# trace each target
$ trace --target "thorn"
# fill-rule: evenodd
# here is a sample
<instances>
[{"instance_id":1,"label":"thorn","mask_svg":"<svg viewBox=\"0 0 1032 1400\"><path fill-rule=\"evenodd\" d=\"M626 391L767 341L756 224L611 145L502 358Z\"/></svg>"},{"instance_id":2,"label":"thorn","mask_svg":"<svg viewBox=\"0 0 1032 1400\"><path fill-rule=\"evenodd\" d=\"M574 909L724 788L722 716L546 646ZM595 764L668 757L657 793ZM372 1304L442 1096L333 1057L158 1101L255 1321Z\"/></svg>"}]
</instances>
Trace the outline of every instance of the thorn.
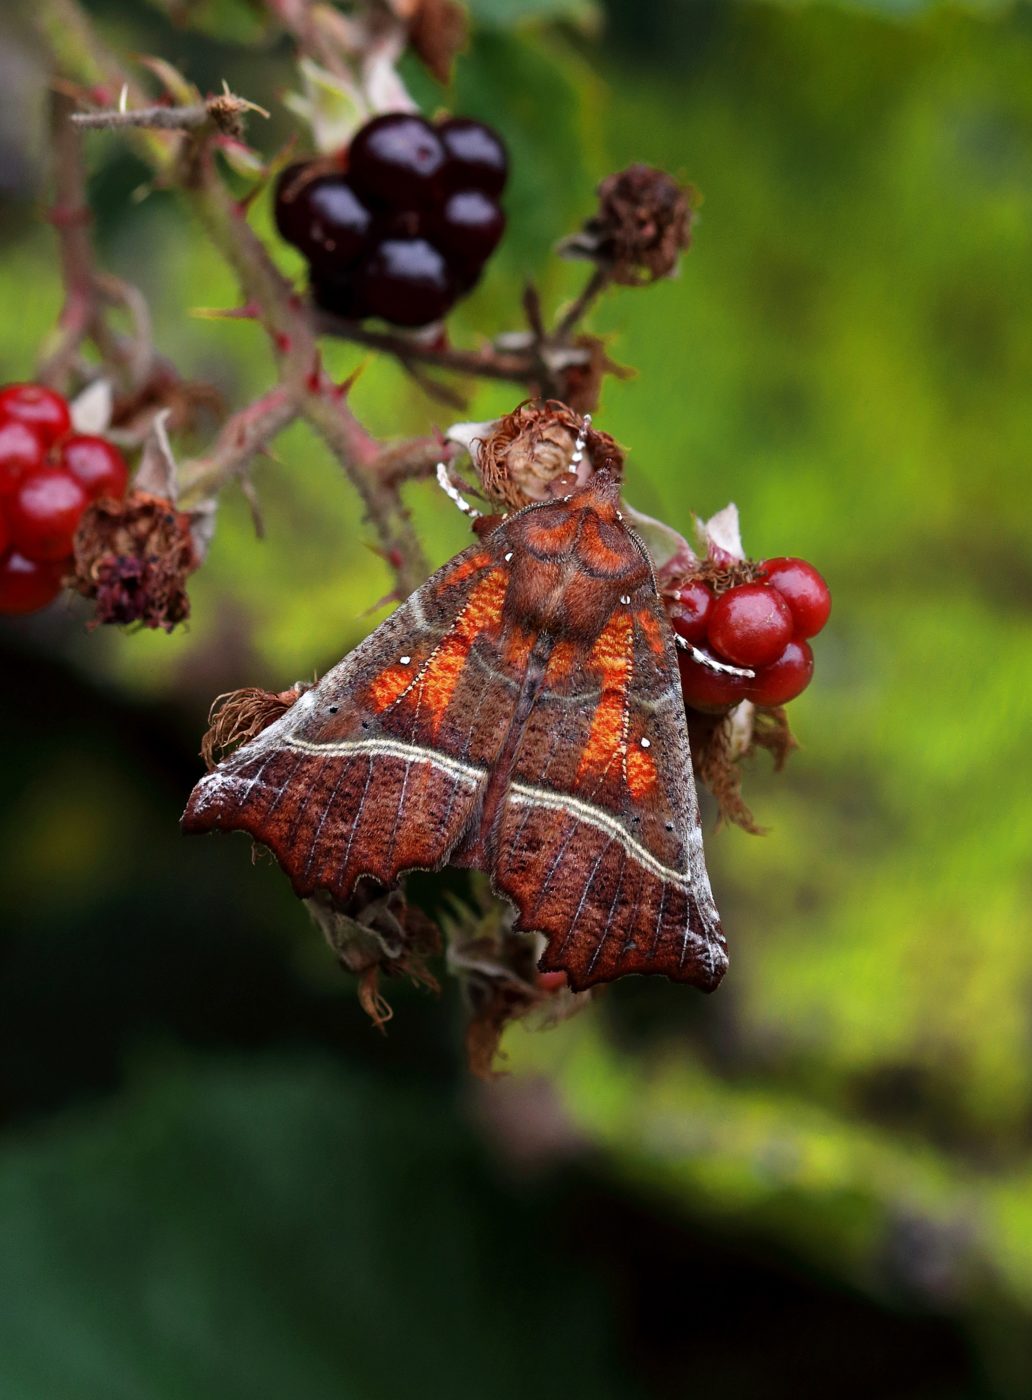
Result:
<instances>
[{"instance_id":1,"label":"thorn","mask_svg":"<svg viewBox=\"0 0 1032 1400\"><path fill-rule=\"evenodd\" d=\"M224 319L233 320L258 320L258 309L252 302L237 308L192 308L189 313L193 318L200 319L220 320Z\"/></svg>"},{"instance_id":2,"label":"thorn","mask_svg":"<svg viewBox=\"0 0 1032 1400\"><path fill-rule=\"evenodd\" d=\"M331 391L333 397L339 400L345 400L356 382L365 371L367 361L364 360L357 365L355 369L338 384L333 385Z\"/></svg>"}]
</instances>

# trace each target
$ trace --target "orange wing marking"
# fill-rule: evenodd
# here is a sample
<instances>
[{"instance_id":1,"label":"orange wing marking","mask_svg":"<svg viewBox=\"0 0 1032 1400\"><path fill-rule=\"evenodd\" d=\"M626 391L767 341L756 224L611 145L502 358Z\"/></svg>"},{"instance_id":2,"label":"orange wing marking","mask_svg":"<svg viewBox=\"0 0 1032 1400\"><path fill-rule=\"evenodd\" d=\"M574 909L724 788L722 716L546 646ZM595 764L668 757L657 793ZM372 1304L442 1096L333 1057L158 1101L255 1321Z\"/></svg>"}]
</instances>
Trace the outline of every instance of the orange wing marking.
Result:
<instances>
[{"instance_id":1,"label":"orange wing marking","mask_svg":"<svg viewBox=\"0 0 1032 1400\"><path fill-rule=\"evenodd\" d=\"M484 632L496 632L500 625L508 578L505 570L495 569L478 582L449 630L413 675L410 667L398 664L382 672L369 687L369 701L375 712L382 713L411 695L415 702L417 715L424 705L431 711L431 732L437 732L449 707L471 649L478 635Z\"/></svg>"},{"instance_id":2,"label":"orange wing marking","mask_svg":"<svg viewBox=\"0 0 1032 1400\"><path fill-rule=\"evenodd\" d=\"M629 743L631 717L629 695L633 679L634 618L628 613L619 613L606 625L593 650L590 661L601 674L602 688L575 780L578 787L589 775L596 778L596 788L604 782L614 762L619 760L624 782L635 801L646 797L656 786L659 776L646 739L633 747Z\"/></svg>"}]
</instances>

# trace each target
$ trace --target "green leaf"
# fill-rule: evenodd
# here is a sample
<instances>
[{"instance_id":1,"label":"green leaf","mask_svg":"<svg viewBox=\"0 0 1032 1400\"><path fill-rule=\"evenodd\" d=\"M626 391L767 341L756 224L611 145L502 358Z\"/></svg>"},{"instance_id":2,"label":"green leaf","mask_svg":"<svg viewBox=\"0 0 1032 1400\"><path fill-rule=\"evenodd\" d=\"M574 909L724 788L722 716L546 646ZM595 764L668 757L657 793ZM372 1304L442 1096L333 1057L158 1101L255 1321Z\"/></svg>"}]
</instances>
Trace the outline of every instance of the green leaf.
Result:
<instances>
[{"instance_id":1,"label":"green leaf","mask_svg":"<svg viewBox=\"0 0 1032 1400\"><path fill-rule=\"evenodd\" d=\"M600 19L599 6L592 0L467 0L467 7L475 24L506 29L516 28L532 22L568 22L587 30L597 29Z\"/></svg>"},{"instance_id":2,"label":"green leaf","mask_svg":"<svg viewBox=\"0 0 1032 1400\"><path fill-rule=\"evenodd\" d=\"M268 32L267 16L263 6L256 0L146 0L150 5L172 19L177 26L194 29L222 41L248 44L256 41Z\"/></svg>"}]
</instances>

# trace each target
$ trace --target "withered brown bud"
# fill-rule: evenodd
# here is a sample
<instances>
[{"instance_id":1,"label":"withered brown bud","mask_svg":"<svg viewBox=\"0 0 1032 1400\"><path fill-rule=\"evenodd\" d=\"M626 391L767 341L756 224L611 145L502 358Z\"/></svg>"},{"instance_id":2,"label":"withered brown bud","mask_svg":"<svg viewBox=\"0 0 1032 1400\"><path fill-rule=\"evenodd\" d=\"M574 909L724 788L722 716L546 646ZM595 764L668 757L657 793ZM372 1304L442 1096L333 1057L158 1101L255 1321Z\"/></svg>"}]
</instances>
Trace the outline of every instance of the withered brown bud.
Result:
<instances>
[{"instance_id":1,"label":"withered brown bud","mask_svg":"<svg viewBox=\"0 0 1032 1400\"><path fill-rule=\"evenodd\" d=\"M617 478L623 474L623 452L609 435L584 426L584 418L566 405L555 400L527 402L496 423L491 434L479 440L475 461L485 494L491 500L512 508L566 494L584 483L599 469L606 466ZM579 461L575 460L577 441L583 431L584 449Z\"/></svg>"},{"instance_id":2,"label":"withered brown bud","mask_svg":"<svg viewBox=\"0 0 1032 1400\"><path fill-rule=\"evenodd\" d=\"M100 499L85 511L75 539L74 572L69 584L96 603L94 623L138 624L170 631L189 615L189 602L185 589L185 579L198 563L188 517L166 499L141 491L132 491L124 500Z\"/></svg>"},{"instance_id":3,"label":"withered brown bud","mask_svg":"<svg viewBox=\"0 0 1032 1400\"><path fill-rule=\"evenodd\" d=\"M450 83L455 59L466 46L468 38L468 19L465 9L454 0L420 0L409 21L409 37L412 48L430 73L442 84Z\"/></svg>"},{"instance_id":4,"label":"withered brown bud","mask_svg":"<svg viewBox=\"0 0 1032 1400\"><path fill-rule=\"evenodd\" d=\"M599 210L586 224L578 250L605 262L614 281L624 285L637 285L671 275L676 268L680 253L690 247L693 190L681 185L666 172L643 164L635 164L604 179L598 187Z\"/></svg>"}]
</instances>

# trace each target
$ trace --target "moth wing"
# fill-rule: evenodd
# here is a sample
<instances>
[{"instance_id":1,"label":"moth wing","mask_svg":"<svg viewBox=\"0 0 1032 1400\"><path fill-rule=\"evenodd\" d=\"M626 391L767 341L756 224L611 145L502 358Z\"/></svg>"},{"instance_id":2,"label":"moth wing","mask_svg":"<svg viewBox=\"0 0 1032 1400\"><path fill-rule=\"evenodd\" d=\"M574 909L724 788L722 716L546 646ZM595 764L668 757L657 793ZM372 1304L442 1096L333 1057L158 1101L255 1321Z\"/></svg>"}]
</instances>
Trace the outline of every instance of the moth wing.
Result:
<instances>
[{"instance_id":1,"label":"moth wing","mask_svg":"<svg viewBox=\"0 0 1032 1400\"><path fill-rule=\"evenodd\" d=\"M485 707L480 702L486 673L518 693L522 678L500 675L501 610L508 578L495 549L478 543L448 563L272 725L239 749L194 787L183 818L184 831L243 830L270 849L302 897L322 888L344 901L364 874L391 885L405 869L443 867L478 807L490 768L505 736L509 718L504 705Z\"/></svg>"},{"instance_id":2,"label":"moth wing","mask_svg":"<svg viewBox=\"0 0 1032 1400\"><path fill-rule=\"evenodd\" d=\"M705 866L699 811L673 638L650 579L611 622L597 643L608 657L623 657L601 681L597 654L555 651L530 715L514 765L498 829L493 874L497 887L518 907L518 928L540 931L549 941L539 964L542 970L564 970L575 990L631 973L656 973L712 991L727 968L726 946Z\"/></svg>"}]
</instances>

